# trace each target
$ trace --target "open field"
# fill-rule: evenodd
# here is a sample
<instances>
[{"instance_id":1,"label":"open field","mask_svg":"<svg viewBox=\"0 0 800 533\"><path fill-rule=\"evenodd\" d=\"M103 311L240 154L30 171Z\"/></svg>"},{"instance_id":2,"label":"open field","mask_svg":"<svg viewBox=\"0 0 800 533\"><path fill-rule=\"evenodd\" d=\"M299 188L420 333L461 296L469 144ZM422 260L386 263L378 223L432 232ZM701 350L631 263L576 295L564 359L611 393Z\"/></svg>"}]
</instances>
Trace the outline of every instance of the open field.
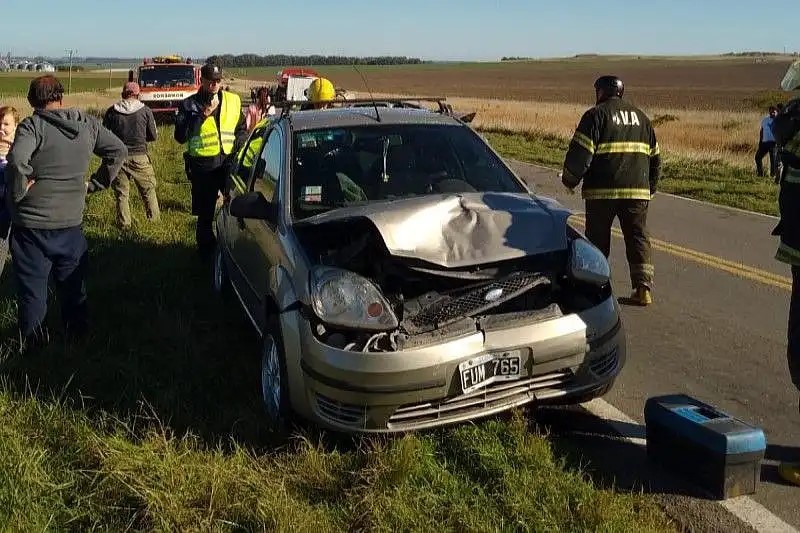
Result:
<instances>
[{"instance_id":1,"label":"open field","mask_svg":"<svg viewBox=\"0 0 800 533\"><path fill-rule=\"evenodd\" d=\"M36 72L19 73L13 72L0 72L0 97L6 97L16 95L23 95L27 93L30 81L35 77L46 73ZM72 93L109 90L109 76L107 70L104 74L87 72L73 73L72 80ZM127 73L114 72L111 79L111 87L121 87L127 79ZM69 72L57 72L52 74L58 77L62 82L66 91L68 84Z\"/></svg>"},{"instance_id":2,"label":"open field","mask_svg":"<svg viewBox=\"0 0 800 533\"><path fill-rule=\"evenodd\" d=\"M754 111L696 111L653 108L646 111L655 125L659 142L663 150L682 157L713 160L720 159L742 167L753 167L753 158L762 114ZM569 103L536 102L511 100L453 97L446 100L459 112L478 111L472 125L479 129L515 133L550 135L569 140L587 105ZM368 93L354 91L352 98L369 98ZM377 98L395 96L402 96L397 94L372 93Z\"/></svg>"},{"instance_id":3,"label":"open field","mask_svg":"<svg viewBox=\"0 0 800 533\"><path fill-rule=\"evenodd\" d=\"M591 85L598 75L612 73L624 78L629 98L646 108L737 111L759 109L774 97L790 59L778 57L757 63L754 58L647 58L639 59L623 58L587 57L575 59L489 63L467 63L388 66L359 66L373 92L425 95L429 96L466 97L580 104L587 105L593 103L594 93ZM365 91L364 83L354 68L347 66L322 66L314 68L334 81L337 85L352 91ZM229 75L272 82L280 66L250 69L229 69Z\"/></svg>"},{"instance_id":4,"label":"open field","mask_svg":"<svg viewBox=\"0 0 800 533\"><path fill-rule=\"evenodd\" d=\"M566 453L554 448L524 412L450 429L393 438L344 439L308 430L286 445L279 445L265 423L259 397L258 340L235 302L218 300L212 292L210 270L198 262L193 249L193 219L189 214L190 197L180 154L169 127L162 127L152 153L164 219L153 226L143 220L141 202L133 195L134 229L123 234L113 226L113 196L109 190L90 196L84 225L90 245L88 292L94 332L84 344L65 343L58 333L53 345L40 354L19 358L12 356L15 309L9 276L0 281L0 368L3 382L0 392L0 472L0 523L7 529L178 531L182 530L355 531L668 531L673 528L653 502L644 496L597 489L576 466L565 462ZM57 302L51 300L50 324L59 332Z\"/></svg>"}]
</instances>

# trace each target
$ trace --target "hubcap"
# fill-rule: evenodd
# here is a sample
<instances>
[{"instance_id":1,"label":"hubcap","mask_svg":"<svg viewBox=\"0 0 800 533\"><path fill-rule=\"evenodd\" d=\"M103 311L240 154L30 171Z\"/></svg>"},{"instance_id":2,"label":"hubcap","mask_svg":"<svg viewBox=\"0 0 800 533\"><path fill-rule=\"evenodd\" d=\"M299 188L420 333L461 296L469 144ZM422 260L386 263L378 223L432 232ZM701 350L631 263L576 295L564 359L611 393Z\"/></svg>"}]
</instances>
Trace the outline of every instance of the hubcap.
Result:
<instances>
[{"instance_id":1,"label":"hubcap","mask_svg":"<svg viewBox=\"0 0 800 533\"><path fill-rule=\"evenodd\" d=\"M280 366L277 346L272 336L266 335L264 342L264 351L262 359L262 395L264 404L267 411L273 420L279 420L281 415L280 411L282 382L281 381Z\"/></svg>"}]
</instances>

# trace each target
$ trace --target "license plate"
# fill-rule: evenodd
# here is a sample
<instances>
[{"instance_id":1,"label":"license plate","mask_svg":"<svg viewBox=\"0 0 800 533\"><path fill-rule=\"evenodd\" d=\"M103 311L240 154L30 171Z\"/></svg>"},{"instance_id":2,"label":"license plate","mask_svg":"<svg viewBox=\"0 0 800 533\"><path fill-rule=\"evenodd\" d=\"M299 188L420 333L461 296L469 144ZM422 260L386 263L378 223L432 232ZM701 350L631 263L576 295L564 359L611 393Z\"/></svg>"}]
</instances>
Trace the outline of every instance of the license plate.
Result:
<instances>
[{"instance_id":1,"label":"license plate","mask_svg":"<svg viewBox=\"0 0 800 533\"><path fill-rule=\"evenodd\" d=\"M521 351L514 351L482 355L459 364L459 368L463 393L468 393L498 381L509 381L521 379Z\"/></svg>"}]
</instances>

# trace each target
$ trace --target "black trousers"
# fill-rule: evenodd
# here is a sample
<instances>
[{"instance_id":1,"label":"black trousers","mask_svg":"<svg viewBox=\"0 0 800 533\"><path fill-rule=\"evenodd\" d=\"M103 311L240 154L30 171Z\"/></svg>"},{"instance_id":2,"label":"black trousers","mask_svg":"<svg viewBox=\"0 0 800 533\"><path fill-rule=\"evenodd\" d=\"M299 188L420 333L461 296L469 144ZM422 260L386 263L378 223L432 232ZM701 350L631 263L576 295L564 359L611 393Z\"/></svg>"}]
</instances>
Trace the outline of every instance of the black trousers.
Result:
<instances>
[{"instance_id":1,"label":"black trousers","mask_svg":"<svg viewBox=\"0 0 800 533\"><path fill-rule=\"evenodd\" d=\"M80 334L85 333L88 327L87 298L85 280L88 258L88 246L80 226L64 229L46 230L25 228L14 226L11 233L11 244L12 264L17 283L18 319L20 332L25 339L41 334L47 311L48 282L52 272L61 303L62 319L67 330Z\"/></svg>"},{"instance_id":2,"label":"black trousers","mask_svg":"<svg viewBox=\"0 0 800 533\"><path fill-rule=\"evenodd\" d=\"M764 176L763 159L765 155L769 154L770 168L770 176L775 177L777 173L778 162L776 146L776 142L764 142L759 144L758 150L755 155L755 159L758 176Z\"/></svg>"},{"instance_id":3,"label":"black trousers","mask_svg":"<svg viewBox=\"0 0 800 533\"><path fill-rule=\"evenodd\" d=\"M610 254L611 242L611 229L615 218L619 219L625 242L627 260L629 265L631 281L634 288L642 285L652 289L654 276L654 269L651 259L651 248L646 227L649 202L645 200L587 200L585 204L586 218L586 236L607 258Z\"/></svg>"},{"instance_id":4,"label":"black trousers","mask_svg":"<svg viewBox=\"0 0 800 533\"><path fill-rule=\"evenodd\" d=\"M210 254L214 249L216 241L213 231L213 222L219 192L224 194L227 175L227 166L223 166L213 170L204 172L196 171L187 172L191 185L192 207L192 214L197 216L196 235L197 248L201 253Z\"/></svg>"},{"instance_id":5,"label":"black trousers","mask_svg":"<svg viewBox=\"0 0 800 533\"><path fill-rule=\"evenodd\" d=\"M792 381L800 392L800 266L793 265L791 269L792 273L792 288L787 331L788 340L787 357L789 370Z\"/></svg>"}]
</instances>

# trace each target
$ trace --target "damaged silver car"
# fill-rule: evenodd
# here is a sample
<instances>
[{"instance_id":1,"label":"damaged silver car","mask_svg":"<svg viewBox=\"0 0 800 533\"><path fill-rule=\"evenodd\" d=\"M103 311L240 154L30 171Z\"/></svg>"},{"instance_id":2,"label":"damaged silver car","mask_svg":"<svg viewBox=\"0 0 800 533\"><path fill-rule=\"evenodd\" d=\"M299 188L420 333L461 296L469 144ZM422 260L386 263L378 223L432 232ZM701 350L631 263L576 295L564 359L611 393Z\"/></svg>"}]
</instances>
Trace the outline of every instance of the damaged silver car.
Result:
<instances>
[{"instance_id":1,"label":"damaged silver car","mask_svg":"<svg viewBox=\"0 0 800 533\"><path fill-rule=\"evenodd\" d=\"M554 201L533 195L486 142L463 121L447 112L401 108L353 107L288 112L258 125L245 145L232 172L232 190L216 219L218 242L213 278L216 291L233 292L262 339L261 358L262 397L268 414L279 425L296 415L325 427L346 432L393 432L414 430L471 420L529 403L578 403L607 393L624 364L627 350L618 305L612 294L609 266L603 255L567 223L570 213Z\"/></svg>"}]
</instances>

